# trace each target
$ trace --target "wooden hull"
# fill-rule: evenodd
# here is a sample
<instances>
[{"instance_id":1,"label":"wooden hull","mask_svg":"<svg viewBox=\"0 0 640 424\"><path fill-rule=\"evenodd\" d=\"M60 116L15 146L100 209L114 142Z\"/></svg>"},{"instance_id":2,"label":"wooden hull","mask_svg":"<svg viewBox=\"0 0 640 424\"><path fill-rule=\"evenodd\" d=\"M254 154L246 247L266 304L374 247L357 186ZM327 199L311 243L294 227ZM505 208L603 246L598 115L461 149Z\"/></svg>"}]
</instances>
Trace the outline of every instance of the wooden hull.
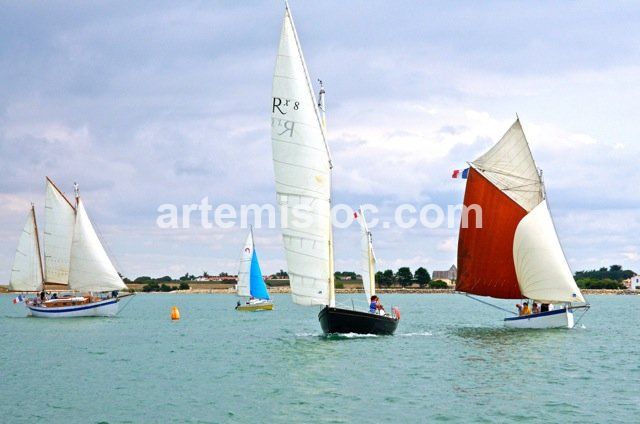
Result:
<instances>
[{"instance_id":1,"label":"wooden hull","mask_svg":"<svg viewBox=\"0 0 640 424\"><path fill-rule=\"evenodd\" d=\"M119 299L113 298L100 301L69 306L58 306L52 307L42 306L38 306L31 304L26 304L29 314L35 317L42 318L62 318L85 317L108 317L116 315L119 307L118 305Z\"/></svg>"},{"instance_id":2,"label":"wooden hull","mask_svg":"<svg viewBox=\"0 0 640 424\"><path fill-rule=\"evenodd\" d=\"M351 333L364 334L391 335L396 331L399 321L398 319L391 317L378 315L367 312L331 307L327 306L321 310L318 316L322 329L325 334L336 333Z\"/></svg>"},{"instance_id":3,"label":"wooden hull","mask_svg":"<svg viewBox=\"0 0 640 424\"><path fill-rule=\"evenodd\" d=\"M570 329L574 327L574 320L573 309L561 309L524 316L505 318L504 323L505 327L511 328L534 329L568 328Z\"/></svg>"},{"instance_id":4,"label":"wooden hull","mask_svg":"<svg viewBox=\"0 0 640 424\"><path fill-rule=\"evenodd\" d=\"M243 304L238 306L237 305L235 309L239 311L263 311L272 310L274 305L270 302L260 302L262 303L250 304Z\"/></svg>"}]
</instances>

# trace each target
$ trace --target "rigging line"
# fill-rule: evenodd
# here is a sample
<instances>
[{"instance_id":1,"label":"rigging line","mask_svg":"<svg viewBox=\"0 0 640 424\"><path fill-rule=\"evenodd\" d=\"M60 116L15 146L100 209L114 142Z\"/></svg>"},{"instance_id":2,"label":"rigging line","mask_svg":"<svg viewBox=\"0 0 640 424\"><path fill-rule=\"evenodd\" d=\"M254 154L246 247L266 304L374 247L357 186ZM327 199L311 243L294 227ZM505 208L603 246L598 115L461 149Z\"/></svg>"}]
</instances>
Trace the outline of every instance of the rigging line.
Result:
<instances>
[{"instance_id":1,"label":"rigging line","mask_svg":"<svg viewBox=\"0 0 640 424\"><path fill-rule=\"evenodd\" d=\"M457 292L455 293L463 294L467 297L471 299L475 300L479 302L495 308L509 313L515 315L519 315L515 312L501 307L485 301L470 295L467 293Z\"/></svg>"},{"instance_id":2,"label":"rigging line","mask_svg":"<svg viewBox=\"0 0 640 424\"><path fill-rule=\"evenodd\" d=\"M590 305L587 304L585 307L585 310L575 323L574 322L574 327L577 326L581 319L583 318L590 308Z\"/></svg>"},{"instance_id":3,"label":"rigging line","mask_svg":"<svg viewBox=\"0 0 640 424\"><path fill-rule=\"evenodd\" d=\"M119 311L115 314L118 315L131 303L132 298L135 297L135 294L129 294L131 295L123 296L124 297L131 297L123 306L123 307L119 309Z\"/></svg>"},{"instance_id":4,"label":"rigging line","mask_svg":"<svg viewBox=\"0 0 640 424\"><path fill-rule=\"evenodd\" d=\"M531 181L533 184L541 182L537 179L536 179L524 177L520 175L516 175L503 170L482 167L476 165L477 168L482 171L486 172L490 172L495 174L502 175L526 181Z\"/></svg>"}]
</instances>

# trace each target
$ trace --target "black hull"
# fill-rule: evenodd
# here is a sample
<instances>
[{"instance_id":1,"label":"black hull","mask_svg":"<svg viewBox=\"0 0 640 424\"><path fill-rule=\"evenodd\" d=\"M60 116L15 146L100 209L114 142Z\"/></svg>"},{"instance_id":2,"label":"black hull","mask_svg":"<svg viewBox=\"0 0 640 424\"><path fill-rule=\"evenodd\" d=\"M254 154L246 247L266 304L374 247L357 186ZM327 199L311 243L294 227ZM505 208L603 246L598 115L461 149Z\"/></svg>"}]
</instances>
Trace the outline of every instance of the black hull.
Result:
<instances>
[{"instance_id":1,"label":"black hull","mask_svg":"<svg viewBox=\"0 0 640 424\"><path fill-rule=\"evenodd\" d=\"M383 316L361 311L337 308L327 306L321 310L318 316L322 329L325 334L334 333L352 333L363 334L392 335L398 326L399 320L391 317Z\"/></svg>"}]
</instances>

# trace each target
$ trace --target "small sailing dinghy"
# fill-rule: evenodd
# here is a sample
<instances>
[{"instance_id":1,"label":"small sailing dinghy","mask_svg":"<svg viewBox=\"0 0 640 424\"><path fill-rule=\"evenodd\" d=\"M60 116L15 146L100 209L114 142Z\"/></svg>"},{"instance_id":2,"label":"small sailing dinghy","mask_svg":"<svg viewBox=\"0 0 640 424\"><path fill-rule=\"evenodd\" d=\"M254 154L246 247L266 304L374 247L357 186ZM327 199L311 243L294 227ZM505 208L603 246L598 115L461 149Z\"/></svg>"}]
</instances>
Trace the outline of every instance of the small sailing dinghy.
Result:
<instances>
[{"instance_id":1,"label":"small sailing dinghy","mask_svg":"<svg viewBox=\"0 0 640 424\"><path fill-rule=\"evenodd\" d=\"M76 186L76 206L72 204L48 177L46 184L44 247L44 267L42 260L35 211L33 205L19 241L11 274L9 289L15 292L40 292L40 295L25 301L29 314L35 317L57 318L93 316L112 316L118 313L118 291L127 288L109 259L88 217ZM66 286L71 295L61 296L55 295L49 299L45 296L45 284Z\"/></svg>"},{"instance_id":2,"label":"small sailing dinghy","mask_svg":"<svg viewBox=\"0 0 640 424\"><path fill-rule=\"evenodd\" d=\"M305 306L324 305L318 316L324 333L346 333L393 334L398 324L397 318L335 307L335 298L333 244L333 232L331 218L331 157L325 134L324 90L320 81L319 104L316 100L288 4L286 5L273 81L272 102L272 143L277 199L281 216L283 239L293 302Z\"/></svg>"},{"instance_id":3,"label":"small sailing dinghy","mask_svg":"<svg viewBox=\"0 0 640 424\"><path fill-rule=\"evenodd\" d=\"M456 283L456 290L463 293L507 299L528 299L544 305L562 304L561 308L528 315L504 318L504 326L518 328L574 328L574 310L589 307L575 281L565 257L556 232L547 202L542 173L536 165L518 118L497 144L470 164L464 199L463 219L461 223L458 246L458 279ZM468 218L465 226L465 214Z\"/></svg>"},{"instance_id":4,"label":"small sailing dinghy","mask_svg":"<svg viewBox=\"0 0 640 424\"><path fill-rule=\"evenodd\" d=\"M236 289L238 296L249 297L249 300L244 303L238 302L236 306L236 310L245 311L253 311L272 310L273 306L260 268L253 237L253 231L250 230L243 249L240 264Z\"/></svg>"}]
</instances>

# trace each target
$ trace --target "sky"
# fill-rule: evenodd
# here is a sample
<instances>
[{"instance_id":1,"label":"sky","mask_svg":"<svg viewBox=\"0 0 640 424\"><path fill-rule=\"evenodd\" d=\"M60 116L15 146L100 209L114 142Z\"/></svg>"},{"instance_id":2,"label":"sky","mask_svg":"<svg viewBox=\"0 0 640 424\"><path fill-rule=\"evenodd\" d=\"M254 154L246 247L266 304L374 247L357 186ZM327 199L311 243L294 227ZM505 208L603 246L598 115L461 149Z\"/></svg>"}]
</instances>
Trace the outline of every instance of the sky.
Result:
<instances>
[{"instance_id":1,"label":"sky","mask_svg":"<svg viewBox=\"0 0 640 424\"><path fill-rule=\"evenodd\" d=\"M451 179L452 170L461 168L491 147L519 116L538 166L544 170L548 199L563 248L573 271L617 264L640 272L640 145L637 128L640 85L640 5L636 2L539 2L291 1L291 8L311 77L324 79L327 95L328 141L332 149L334 202L355 206L366 202L379 207L379 217L390 217L398 204L453 206L462 202L464 181ZM275 196L270 135L271 84L284 8L282 1L23 2L3 2L0 30L0 283L8 281L16 245L32 201L43 223L45 175L51 177L68 195L77 180L88 212L116 268L126 277L235 272L247 229L200 226L164 230L156 224L160 204L197 204L206 196L212 204L274 204ZM449 268L456 258L457 226L374 229L374 244L381 268L426 267L429 271ZM279 230L262 228L255 231L256 248L266 274L286 268ZM353 270L359 266L359 229L354 225L335 231L336 270Z\"/></svg>"}]
</instances>

